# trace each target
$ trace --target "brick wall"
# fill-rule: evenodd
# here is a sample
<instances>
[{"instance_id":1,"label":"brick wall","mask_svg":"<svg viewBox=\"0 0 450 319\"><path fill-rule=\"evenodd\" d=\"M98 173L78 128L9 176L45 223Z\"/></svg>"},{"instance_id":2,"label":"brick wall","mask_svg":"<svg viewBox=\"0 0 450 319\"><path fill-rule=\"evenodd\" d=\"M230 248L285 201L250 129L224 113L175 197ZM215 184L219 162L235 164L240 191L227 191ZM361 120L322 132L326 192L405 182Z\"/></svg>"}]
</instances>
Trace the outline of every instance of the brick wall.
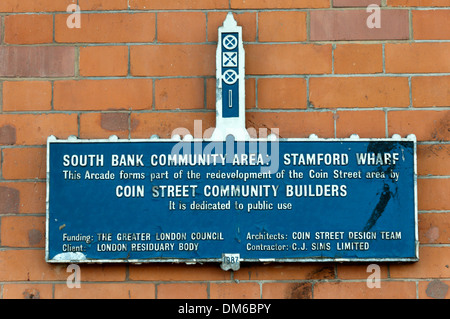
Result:
<instances>
[{"instance_id":1,"label":"brick wall","mask_svg":"<svg viewBox=\"0 0 450 319\"><path fill-rule=\"evenodd\" d=\"M450 0L174 0L0 0L0 298L6 298L374 298L449 298L450 268ZM58 137L104 138L114 134L122 138L148 138L155 133L166 139L176 127L186 127L192 132L194 119L202 120L204 130L215 125L215 55L218 28L229 11L233 11L238 24L242 25L246 60L246 89L247 127L279 128L281 137L307 137L313 133L321 137L347 137L354 132L364 137L389 137L396 133L405 136L413 132L418 138L418 176L420 262L411 264L381 263L381 288L369 289L366 284L368 264L315 263L297 264L244 264L237 272L223 271L216 265L81 265L82 289L68 289L66 265L51 265L44 262L45 217L46 137L52 134ZM381 6L381 28L368 29L366 8L371 2ZM76 2L81 8L81 28L68 28L66 8Z\"/></svg>"}]
</instances>

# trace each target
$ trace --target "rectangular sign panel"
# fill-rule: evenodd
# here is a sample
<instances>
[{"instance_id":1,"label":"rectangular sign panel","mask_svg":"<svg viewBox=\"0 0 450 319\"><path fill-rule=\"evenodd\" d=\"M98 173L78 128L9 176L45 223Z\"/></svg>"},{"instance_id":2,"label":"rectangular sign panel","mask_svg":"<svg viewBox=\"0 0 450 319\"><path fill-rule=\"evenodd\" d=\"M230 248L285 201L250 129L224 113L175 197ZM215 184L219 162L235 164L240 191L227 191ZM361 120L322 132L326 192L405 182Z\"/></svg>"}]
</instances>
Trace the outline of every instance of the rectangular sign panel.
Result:
<instances>
[{"instance_id":1,"label":"rectangular sign panel","mask_svg":"<svg viewBox=\"0 0 450 319\"><path fill-rule=\"evenodd\" d=\"M180 142L164 140L73 140L49 139L47 162L47 228L46 261L52 262L223 262L224 256L242 262L275 261L418 261L418 248L415 160L415 141L406 139L349 140L318 140L298 139L273 141L225 142Z\"/></svg>"}]
</instances>

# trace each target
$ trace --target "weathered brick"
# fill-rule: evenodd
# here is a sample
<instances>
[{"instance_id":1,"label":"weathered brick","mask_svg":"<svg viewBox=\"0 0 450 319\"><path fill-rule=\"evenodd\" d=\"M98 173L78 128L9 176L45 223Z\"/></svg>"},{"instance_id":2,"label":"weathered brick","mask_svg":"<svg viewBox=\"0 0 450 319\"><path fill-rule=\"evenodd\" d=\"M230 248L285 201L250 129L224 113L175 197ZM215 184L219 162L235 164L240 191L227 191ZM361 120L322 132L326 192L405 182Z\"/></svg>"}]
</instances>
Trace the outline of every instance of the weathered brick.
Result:
<instances>
[{"instance_id":1,"label":"weathered brick","mask_svg":"<svg viewBox=\"0 0 450 319\"><path fill-rule=\"evenodd\" d=\"M428 144L424 145L417 145L417 165L418 175L438 175L445 176L450 175L450 167L448 164L448 159L450 155L450 145L446 144Z\"/></svg>"},{"instance_id":2,"label":"weathered brick","mask_svg":"<svg viewBox=\"0 0 450 319\"><path fill-rule=\"evenodd\" d=\"M0 213L9 213L13 214L17 213L24 214L34 214L45 213L46 209L45 199L46 200L46 182L5 182L0 185L4 188L0 192L0 197L5 200L0 200L1 203L8 203L0 209Z\"/></svg>"},{"instance_id":3,"label":"weathered brick","mask_svg":"<svg viewBox=\"0 0 450 319\"><path fill-rule=\"evenodd\" d=\"M214 264L210 265L203 264L203 265L198 264L187 267L181 264L165 264L155 263L157 264L135 265L129 265L129 276L130 280L140 280L163 281L171 282L176 281L199 281L230 280L230 273L225 272Z\"/></svg>"},{"instance_id":4,"label":"weathered brick","mask_svg":"<svg viewBox=\"0 0 450 319\"><path fill-rule=\"evenodd\" d=\"M69 274L65 271L67 266L65 265L52 265L45 262L45 251L42 249L22 249L18 250L4 250L0 251L0 277L0 281L47 281L62 280L65 282Z\"/></svg>"},{"instance_id":5,"label":"weathered brick","mask_svg":"<svg viewBox=\"0 0 450 319\"><path fill-rule=\"evenodd\" d=\"M245 283L210 283L210 298L215 299L260 299L260 287L258 283L252 282Z\"/></svg>"},{"instance_id":6,"label":"weathered brick","mask_svg":"<svg viewBox=\"0 0 450 319\"><path fill-rule=\"evenodd\" d=\"M4 179L44 179L46 176L46 150L43 148L12 148L3 150L3 158L2 171Z\"/></svg>"},{"instance_id":7,"label":"weathered brick","mask_svg":"<svg viewBox=\"0 0 450 319\"><path fill-rule=\"evenodd\" d=\"M73 76L75 67L75 48L67 46L0 46L0 76L7 77L60 77Z\"/></svg>"},{"instance_id":8,"label":"weathered brick","mask_svg":"<svg viewBox=\"0 0 450 319\"><path fill-rule=\"evenodd\" d=\"M432 43L387 43L385 46L385 57L386 73L435 73L450 72L450 59L448 58L450 54L450 43L446 42L436 42Z\"/></svg>"},{"instance_id":9,"label":"weathered brick","mask_svg":"<svg viewBox=\"0 0 450 319\"><path fill-rule=\"evenodd\" d=\"M1 245L5 247L39 247L43 248L45 245L45 217L29 216L7 216L1 218Z\"/></svg>"},{"instance_id":10,"label":"weathered brick","mask_svg":"<svg viewBox=\"0 0 450 319\"><path fill-rule=\"evenodd\" d=\"M116 135L120 138L128 138L129 132L128 125L129 127L129 114L120 112L114 113L84 113L80 115L80 138L92 139L99 138L107 138L112 135Z\"/></svg>"},{"instance_id":11,"label":"weathered brick","mask_svg":"<svg viewBox=\"0 0 450 319\"><path fill-rule=\"evenodd\" d=\"M341 138L349 137L353 134L357 134L363 138L381 138L385 137L385 115L384 111L338 111L336 114L336 137Z\"/></svg>"},{"instance_id":12,"label":"weathered brick","mask_svg":"<svg viewBox=\"0 0 450 319\"><path fill-rule=\"evenodd\" d=\"M206 14L202 12L160 12L157 17L157 42L166 43L195 42L206 42Z\"/></svg>"},{"instance_id":13,"label":"weathered brick","mask_svg":"<svg viewBox=\"0 0 450 319\"><path fill-rule=\"evenodd\" d=\"M419 281L418 290L418 295L419 299L450 299L450 295L449 290L450 280L444 280L434 279L436 280Z\"/></svg>"},{"instance_id":14,"label":"weathered brick","mask_svg":"<svg viewBox=\"0 0 450 319\"><path fill-rule=\"evenodd\" d=\"M187 1L171 0L158 1L150 0L129 0L130 9L154 10L152 9L160 10L169 9L167 10L178 9L176 10L185 9L226 9L229 7L228 0L185 0Z\"/></svg>"},{"instance_id":15,"label":"weathered brick","mask_svg":"<svg viewBox=\"0 0 450 319\"><path fill-rule=\"evenodd\" d=\"M334 69L335 73L340 74L375 73L379 73L383 72L383 50L381 44L340 44L336 45L336 49L334 51Z\"/></svg>"},{"instance_id":16,"label":"weathered brick","mask_svg":"<svg viewBox=\"0 0 450 319\"><path fill-rule=\"evenodd\" d=\"M319 282L314 285L314 299L416 299L416 286L415 282L407 281L381 281L380 288L369 288L366 282Z\"/></svg>"},{"instance_id":17,"label":"weathered brick","mask_svg":"<svg viewBox=\"0 0 450 319\"><path fill-rule=\"evenodd\" d=\"M448 22L450 18L450 10L412 10L413 32L413 36L415 40L424 39L432 39L437 40L446 39L450 39L450 29L448 26Z\"/></svg>"},{"instance_id":18,"label":"weathered brick","mask_svg":"<svg viewBox=\"0 0 450 319\"><path fill-rule=\"evenodd\" d=\"M230 0L231 9L284 9L307 8L326 8L330 6L330 2L327 0Z\"/></svg>"},{"instance_id":19,"label":"weathered brick","mask_svg":"<svg viewBox=\"0 0 450 319\"><path fill-rule=\"evenodd\" d=\"M200 44L194 45L181 45L176 44L172 45L132 46L130 51L131 75L136 76L215 76L216 50L216 46Z\"/></svg>"},{"instance_id":20,"label":"weathered brick","mask_svg":"<svg viewBox=\"0 0 450 319\"><path fill-rule=\"evenodd\" d=\"M258 131L260 128L277 129L279 130L279 136L282 138L298 137L296 138L308 137L312 134L315 134L322 138L334 137L334 125L333 114L330 112L247 112L246 117L246 128L254 128Z\"/></svg>"},{"instance_id":21,"label":"weathered brick","mask_svg":"<svg viewBox=\"0 0 450 319\"><path fill-rule=\"evenodd\" d=\"M450 213L442 213L420 213L418 217L418 221L419 239L420 243L425 244L450 244Z\"/></svg>"},{"instance_id":22,"label":"weathered brick","mask_svg":"<svg viewBox=\"0 0 450 319\"><path fill-rule=\"evenodd\" d=\"M13 15L5 17L5 35L4 42L11 44L32 44L51 43L53 40L53 15L42 15L28 14L26 15Z\"/></svg>"},{"instance_id":23,"label":"weathered brick","mask_svg":"<svg viewBox=\"0 0 450 319\"><path fill-rule=\"evenodd\" d=\"M163 79L155 80L155 109L204 109L204 78L177 78L175 79Z\"/></svg>"},{"instance_id":24,"label":"weathered brick","mask_svg":"<svg viewBox=\"0 0 450 319\"><path fill-rule=\"evenodd\" d=\"M80 47L80 58L79 67L81 76L126 76L128 73L128 46L89 46L89 47Z\"/></svg>"},{"instance_id":25,"label":"weathered brick","mask_svg":"<svg viewBox=\"0 0 450 319\"><path fill-rule=\"evenodd\" d=\"M143 42L153 42L155 38L156 27L155 24L156 20L155 13L82 13L80 17L81 19L81 28L67 28L67 18L70 16L66 14L57 14L55 17L55 41L62 43L108 43Z\"/></svg>"},{"instance_id":26,"label":"weathered brick","mask_svg":"<svg viewBox=\"0 0 450 319\"><path fill-rule=\"evenodd\" d=\"M54 135L59 138L66 138L71 135L77 135L78 131L77 118L77 114L0 114L0 127L8 125L16 129L16 140L15 144L20 145L42 145L46 144L47 136Z\"/></svg>"},{"instance_id":27,"label":"weathered brick","mask_svg":"<svg viewBox=\"0 0 450 319\"><path fill-rule=\"evenodd\" d=\"M450 111L437 111L439 110L431 111L414 110L412 111L388 111L388 127L389 137L393 134L399 134L404 136L414 133L419 141L445 141L450 140Z\"/></svg>"},{"instance_id":28,"label":"weathered brick","mask_svg":"<svg viewBox=\"0 0 450 319\"><path fill-rule=\"evenodd\" d=\"M283 283L278 283L263 283L262 288L262 298L265 299L312 299L312 284L308 282L303 282L289 283L291 282Z\"/></svg>"},{"instance_id":29,"label":"weathered brick","mask_svg":"<svg viewBox=\"0 0 450 319\"><path fill-rule=\"evenodd\" d=\"M414 263L402 264L390 264L390 277L395 278L450 278L450 268L448 263L450 259L450 247L422 246L419 250L419 261Z\"/></svg>"},{"instance_id":30,"label":"weathered brick","mask_svg":"<svg viewBox=\"0 0 450 319\"><path fill-rule=\"evenodd\" d=\"M157 284L157 298L160 299L207 299L207 283L168 283L166 284Z\"/></svg>"},{"instance_id":31,"label":"weathered brick","mask_svg":"<svg viewBox=\"0 0 450 319\"><path fill-rule=\"evenodd\" d=\"M369 28L367 24L367 19L372 13L361 10L315 10L310 12L310 38L312 41L335 40L404 40L409 38L409 16L407 10L382 10L380 14L382 17L382 23L380 28Z\"/></svg>"},{"instance_id":32,"label":"weathered brick","mask_svg":"<svg viewBox=\"0 0 450 319\"><path fill-rule=\"evenodd\" d=\"M52 92L52 84L48 81L5 81L3 84L3 111L26 111L47 110L51 110Z\"/></svg>"},{"instance_id":33,"label":"weathered brick","mask_svg":"<svg viewBox=\"0 0 450 319\"><path fill-rule=\"evenodd\" d=\"M450 106L450 76L421 76L419 77L412 77L411 83L412 89L412 103L414 107Z\"/></svg>"},{"instance_id":34,"label":"weathered brick","mask_svg":"<svg viewBox=\"0 0 450 319\"><path fill-rule=\"evenodd\" d=\"M246 75L253 75L278 74L314 74L331 73L332 69L332 49L331 45L299 44L250 44L245 47L246 53Z\"/></svg>"},{"instance_id":35,"label":"weathered brick","mask_svg":"<svg viewBox=\"0 0 450 319\"><path fill-rule=\"evenodd\" d=\"M399 77L324 77L322 78L311 78L309 83L310 85L309 95L310 103L317 108L323 108L358 107L362 108L369 107L406 107L410 105L409 96L409 86L407 78Z\"/></svg>"},{"instance_id":36,"label":"weathered brick","mask_svg":"<svg viewBox=\"0 0 450 319\"><path fill-rule=\"evenodd\" d=\"M131 134L132 138L148 138L155 134L162 138L169 138L174 134L179 134L181 135L190 134L197 138L210 137L215 126L215 112L188 112L188 113L172 112L168 113L155 113L131 114ZM175 129L177 133L173 133Z\"/></svg>"},{"instance_id":37,"label":"weathered brick","mask_svg":"<svg viewBox=\"0 0 450 319\"><path fill-rule=\"evenodd\" d=\"M306 88L306 80L302 78L260 78L258 81L258 108L262 108L277 109L281 108L294 109L305 109L307 105Z\"/></svg>"},{"instance_id":38,"label":"weathered brick","mask_svg":"<svg viewBox=\"0 0 450 319\"><path fill-rule=\"evenodd\" d=\"M318 264L310 263L302 264L302 267L298 267L298 265L286 263L287 264L275 264L269 265L257 264L249 266L241 265L240 269L234 273L234 279L241 280L276 280L280 281L291 280L335 279L335 269L334 265L330 263Z\"/></svg>"},{"instance_id":39,"label":"weathered brick","mask_svg":"<svg viewBox=\"0 0 450 319\"><path fill-rule=\"evenodd\" d=\"M31 283L13 283L11 284L5 284L3 287L3 298L6 299L52 299L53 293L53 284Z\"/></svg>"},{"instance_id":40,"label":"weathered brick","mask_svg":"<svg viewBox=\"0 0 450 319\"><path fill-rule=\"evenodd\" d=\"M7 124L0 127L0 145L12 145L16 143L16 128L13 126Z\"/></svg>"},{"instance_id":41,"label":"weathered brick","mask_svg":"<svg viewBox=\"0 0 450 319\"><path fill-rule=\"evenodd\" d=\"M307 39L306 20L306 12L288 11L268 11L258 13L258 38L260 42L279 42L300 41L304 41Z\"/></svg>"},{"instance_id":42,"label":"weathered brick","mask_svg":"<svg viewBox=\"0 0 450 319\"><path fill-rule=\"evenodd\" d=\"M358 264L352 263L338 263L337 266L337 278L342 280L361 279L367 279L371 275L375 273L372 267L368 267L373 264L365 263L361 263L363 264L357 263ZM379 273L380 277L379 279L384 279L388 278L388 265L379 263L380 264L376 264L381 268Z\"/></svg>"},{"instance_id":43,"label":"weathered brick","mask_svg":"<svg viewBox=\"0 0 450 319\"><path fill-rule=\"evenodd\" d=\"M73 80L63 81L56 81L54 84L54 106L55 110L93 110L132 109L136 110L143 109L150 109L152 105L152 79L114 79L112 80L83 80L77 81Z\"/></svg>"}]
</instances>

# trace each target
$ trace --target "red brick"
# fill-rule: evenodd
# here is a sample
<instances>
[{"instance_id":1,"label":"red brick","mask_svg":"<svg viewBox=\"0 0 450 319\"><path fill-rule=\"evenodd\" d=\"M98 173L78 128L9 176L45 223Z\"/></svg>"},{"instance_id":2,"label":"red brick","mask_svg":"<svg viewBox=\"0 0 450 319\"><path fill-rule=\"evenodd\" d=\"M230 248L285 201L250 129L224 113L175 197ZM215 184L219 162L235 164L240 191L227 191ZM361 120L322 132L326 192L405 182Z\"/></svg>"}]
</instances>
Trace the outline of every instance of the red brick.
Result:
<instances>
[{"instance_id":1,"label":"red brick","mask_svg":"<svg viewBox=\"0 0 450 319\"><path fill-rule=\"evenodd\" d=\"M92 139L109 138L112 134L124 139L128 138L129 132L128 128L129 122L129 114L120 112L116 113L84 113L80 115L80 138Z\"/></svg>"},{"instance_id":2,"label":"red brick","mask_svg":"<svg viewBox=\"0 0 450 319\"><path fill-rule=\"evenodd\" d=\"M409 86L407 78L397 77L352 77L348 78L344 77L326 77L322 78L310 78L310 85L309 96L310 102L314 107L319 108L362 107L360 108L371 107L405 107L409 106Z\"/></svg>"},{"instance_id":3,"label":"red brick","mask_svg":"<svg viewBox=\"0 0 450 319\"><path fill-rule=\"evenodd\" d=\"M250 282L245 283L210 283L210 298L213 299L260 299L260 287L258 283Z\"/></svg>"},{"instance_id":4,"label":"red brick","mask_svg":"<svg viewBox=\"0 0 450 319\"><path fill-rule=\"evenodd\" d=\"M420 243L425 244L450 244L450 213L446 213L423 213L419 214L418 218L419 222L418 225L419 235L419 239Z\"/></svg>"},{"instance_id":5,"label":"red brick","mask_svg":"<svg viewBox=\"0 0 450 319\"><path fill-rule=\"evenodd\" d=\"M152 103L152 79L115 79L113 80L84 80L76 81L72 80L66 81L56 81L54 84L54 108L57 110L92 110L131 109L137 110L142 109L151 109Z\"/></svg>"},{"instance_id":6,"label":"red brick","mask_svg":"<svg viewBox=\"0 0 450 319\"><path fill-rule=\"evenodd\" d=\"M10 125L16 129L16 145L46 145L47 137L54 134L57 138L66 138L71 135L77 135L78 131L77 118L77 114L0 114L0 128L4 125Z\"/></svg>"},{"instance_id":7,"label":"red brick","mask_svg":"<svg viewBox=\"0 0 450 319\"><path fill-rule=\"evenodd\" d=\"M430 280L432 281L426 280L428 281L419 281L418 290L418 299L450 299L450 295L449 290L450 281L446 280Z\"/></svg>"},{"instance_id":8,"label":"red brick","mask_svg":"<svg viewBox=\"0 0 450 319\"><path fill-rule=\"evenodd\" d=\"M16 128L10 125L7 124L0 127L0 144L3 145L14 145L16 142Z\"/></svg>"},{"instance_id":9,"label":"red brick","mask_svg":"<svg viewBox=\"0 0 450 319\"><path fill-rule=\"evenodd\" d=\"M416 286L415 282L407 281L381 281L380 288L369 288L366 282L319 282L314 285L314 299L416 299Z\"/></svg>"},{"instance_id":10,"label":"red brick","mask_svg":"<svg viewBox=\"0 0 450 319\"><path fill-rule=\"evenodd\" d=\"M234 18L237 22L238 26L242 26L242 33L243 41L246 42L256 41L256 13L252 12L244 12L240 13L233 13ZM227 14L226 12L208 12L207 17L208 41L213 42L218 42L218 33L217 31L220 26L222 26Z\"/></svg>"},{"instance_id":11,"label":"red brick","mask_svg":"<svg viewBox=\"0 0 450 319\"><path fill-rule=\"evenodd\" d=\"M63 14L59 14L55 16L55 41L62 43L74 43L78 42L87 43L112 43L145 42L153 42L155 38L155 34L156 28L155 23L156 21L154 13L99 13L81 13L81 28L68 28L66 22L69 15Z\"/></svg>"},{"instance_id":12,"label":"red brick","mask_svg":"<svg viewBox=\"0 0 450 319\"><path fill-rule=\"evenodd\" d=\"M215 126L215 112L189 112L187 113L171 112L169 113L155 113L131 114L131 134L132 138L148 138L155 134L162 138L169 138L174 134L179 134L181 135L190 134L197 138L210 137ZM201 127L196 128L196 124L201 125ZM178 132L173 133L174 129ZM195 121L202 121L196 123Z\"/></svg>"},{"instance_id":13,"label":"red brick","mask_svg":"<svg viewBox=\"0 0 450 319\"><path fill-rule=\"evenodd\" d=\"M337 278L344 280L359 279L366 279L371 275L375 273L372 267L368 267L373 264L364 263L362 264L348 263L338 263L337 266ZM380 274L380 279L384 279L388 278L388 264L377 264L380 268L379 276Z\"/></svg>"},{"instance_id":14,"label":"red brick","mask_svg":"<svg viewBox=\"0 0 450 319\"><path fill-rule=\"evenodd\" d=\"M230 0L231 9L285 9L308 8L326 8L330 6L330 2L327 0Z\"/></svg>"},{"instance_id":15,"label":"red brick","mask_svg":"<svg viewBox=\"0 0 450 319\"><path fill-rule=\"evenodd\" d=\"M355 44L340 44L336 45L336 49L334 51L334 69L335 73L339 74L350 73L348 74L367 73L379 73L383 72L383 50L381 44Z\"/></svg>"},{"instance_id":16,"label":"red brick","mask_svg":"<svg viewBox=\"0 0 450 319\"><path fill-rule=\"evenodd\" d=\"M306 12L288 11L268 11L258 13L258 38L260 42L275 42L304 41L307 39L306 20Z\"/></svg>"},{"instance_id":17,"label":"red brick","mask_svg":"<svg viewBox=\"0 0 450 319\"><path fill-rule=\"evenodd\" d=\"M446 141L450 140L450 111L422 111L415 110L411 111L388 111L388 127L389 137L393 134L399 134L404 136L414 133L419 141Z\"/></svg>"},{"instance_id":18,"label":"red brick","mask_svg":"<svg viewBox=\"0 0 450 319\"><path fill-rule=\"evenodd\" d=\"M450 43L443 42L441 43L435 43L387 43L385 46L385 57L386 73L433 73L450 72L450 59L448 58L450 54Z\"/></svg>"},{"instance_id":19,"label":"red brick","mask_svg":"<svg viewBox=\"0 0 450 319\"><path fill-rule=\"evenodd\" d=\"M78 2L75 0L60 0L56 1L52 0L38 0L40 1L32 0L2 0L0 3L0 12L45 12L62 11L66 11L67 7L71 4L75 4Z\"/></svg>"},{"instance_id":20,"label":"red brick","mask_svg":"<svg viewBox=\"0 0 450 319\"><path fill-rule=\"evenodd\" d=\"M216 50L216 45L175 45L132 46L130 51L131 73L134 76L215 76Z\"/></svg>"},{"instance_id":21,"label":"red brick","mask_svg":"<svg viewBox=\"0 0 450 319\"><path fill-rule=\"evenodd\" d=\"M168 264L154 263L156 264L134 265L129 265L129 276L130 280L170 281L170 282L177 281L199 281L230 280L230 272L225 272L214 264L209 265L205 264L198 264L187 267L183 264Z\"/></svg>"},{"instance_id":22,"label":"red brick","mask_svg":"<svg viewBox=\"0 0 450 319\"><path fill-rule=\"evenodd\" d=\"M310 38L312 41L333 40L389 40L393 39L400 40L409 39L409 15L407 10L382 10L380 14L382 18L382 23L380 28L368 28L366 20L372 13L365 10L315 10L310 12Z\"/></svg>"},{"instance_id":23,"label":"red brick","mask_svg":"<svg viewBox=\"0 0 450 319\"><path fill-rule=\"evenodd\" d=\"M424 246L419 248L419 261L414 263L400 264L390 264L390 277L394 278L450 278L450 269L449 265L450 255L450 247L444 247Z\"/></svg>"},{"instance_id":24,"label":"red brick","mask_svg":"<svg viewBox=\"0 0 450 319\"><path fill-rule=\"evenodd\" d=\"M387 0L387 6L391 6L412 7L439 7L450 6L450 4L449 0Z\"/></svg>"},{"instance_id":25,"label":"red brick","mask_svg":"<svg viewBox=\"0 0 450 319\"><path fill-rule=\"evenodd\" d=\"M185 0L187 1L171 0L158 1L150 0L129 0L130 9L154 10L152 9L161 10L166 9L170 10L174 9L178 10L185 9L228 9L229 5L228 0Z\"/></svg>"},{"instance_id":26,"label":"red brick","mask_svg":"<svg viewBox=\"0 0 450 319\"><path fill-rule=\"evenodd\" d=\"M45 213L46 209L45 199L46 200L46 182L3 182L0 186L3 187L0 191L0 202L9 203L1 208L0 209L0 214L3 213L13 214L17 213L24 214L32 214Z\"/></svg>"},{"instance_id":27,"label":"red brick","mask_svg":"<svg viewBox=\"0 0 450 319\"><path fill-rule=\"evenodd\" d=\"M6 216L1 218L1 244L5 247L39 247L43 248L45 245L45 217L29 216Z\"/></svg>"},{"instance_id":28,"label":"red brick","mask_svg":"<svg viewBox=\"0 0 450 319\"><path fill-rule=\"evenodd\" d=\"M32 44L51 43L53 40L53 15L28 15L14 15L5 17L5 35L4 42L11 44Z\"/></svg>"},{"instance_id":29,"label":"red brick","mask_svg":"<svg viewBox=\"0 0 450 319\"><path fill-rule=\"evenodd\" d=\"M51 82L45 81L5 81L3 84L3 111L26 111L47 110L51 110L52 92L52 86Z\"/></svg>"},{"instance_id":30,"label":"red brick","mask_svg":"<svg viewBox=\"0 0 450 319\"><path fill-rule=\"evenodd\" d=\"M70 274L66 272L67 265L53 265L45 262L45 251L42 249L22 249L18 250L6 250L0 251L0 281L47 281L62 280L65 282Z\"/></svg>"},{"instance_id":31,"label":"red brick","mask_svg":"<svg viewBox=\"0 0 450 319\"><path fill-rule=\"evenodd\" d=\"M126 76L128 73L128 46L89 46L89 47L80 47L80 76Z\"/></svg>"},{"instance_id":32,"label":"red brick","mask_svg":"<svg viewBox=\"0 0 450 319\"><path fill-rule=\"evenodd\" d=\"M381 0L333 0L333 7L367 7L372 4L376 4L380 6L381 6Z\"/></svg>"},{"instance_id":33,"label":"red brick","mask_svg":"<svg viewBox=\"0 0 450 319\"><path fill-rule=\"evenodd\" d=\"M446 176L450 175L450 167L448 164L448 159L450 155L450 145L446 144L427 144L425 145L417 145L417 165L418 175L437 175Z\"/></svg>"},{"instance_id":34,"label":"red brick","mask_svg":"<svg viewBox=\"0 0 450 319\"><path fill-rule=\"evenodd\" d=\"M75 67L75 50L73 47L61 46L0 46L0 76L7 77L58 77L73 76Z\"/></svg>"},{"instance_id":35,"label":"red brick","mask_svg":"<svg viewBox=\"0 0 450 319\"><path fill-rule=\"evenodd\" d=\"M277 280L281 281L288 280L302 280L325 279L335 279L335 266L329 263L321 264L307 263L300 266L294 264L286 263L284 264L271 264L273 265L256 264L249 266L240 265L242 266L238 271L234 273L234 279L241 280Z\"/></svg>"},{"instance_id":36,"label":"red brick","mask_svg":"<svg viewBox=\"0 0 450 319\"><path fill-rule=\"evenodd\" d=\"M308 137L312 134L315 134L322 138L329 138L334 137L334 125L333 114L330 112L246 112L246 128L255 128L257 132L261 128L267 128L272 131L272 129L278 129L280 138L296 138Z\"/></svg>"},{"instance_id":37,"label":"red brick","mask_svg":"<svg viewBox=\"0 0 450 319\"><path fill-rule=\"evenodd\" d=\"M302 78L260 78L258 81L258 108L263 108L276 109L280 108L295 109L305 109L307 105L306 90L306 80Z\"/></svg>"},{"instance_id":38,"label":"red brick","mask_svg":"<svg viewBox=\"0 0 450 319\"><path fill-rule=\"evenodd\" d=\"M278 283L263 283L262 288L262 298L265 299L312 299L312 284L307 282L291 283Z\"/></svg>"},{"instance_id":39,"label":"red brick","mask_svg":"<svg viewBox=\"0 0 450 319\"><path fill-rule=\"evenodd\" d=\"M155 109L203 109L205 96L204 93L204 78L177 78L175 79L163 79L155 80Z\"/></svg>"},{"instance_id":40,"label":"red brick","mask_svg":"<svg viewBox=\"0 0 450 319\"><path fill-rule=\"evenodd\" d=\"M53 293L53 284L29 283L18 284L17 282L12 284L5 284L3 287L3 298L6 299L52 299Z\"/></svg>"},{"instance_id":41,"label":"red brick","mask_svg":"<svg viewBox=\"0 0 450 319\"><path fill-rule=\"evenodd\" d=\"M412 85L412 102L414 107L448 106L450 105L450 76L429 76L431 77L423 76L418 77L412 77L411 83Z\"/></svg>"},{"instance_id":42,"label":"red brick","mask_svg":"<svg viewBox=\"0 0 450 319\"><path fill-rule=\"evenodd\" d=\"M128 9L128 0L79 0L79 5L81 10L85 11L90 10L115 10Z\"/></svg>"},{"instance_id":43,"label":"red brick","mask_svg":"<svg viewBox=\"0 0 450 319\"><path fill-rule=\"evenodd\" d=\"M207 283L171 283L169 284L158 284L157 289L157 298L160 299L207 299Z\"/></svg>"},{"instance_id":44,"label":"red brick","mask_svg":"<svg viewBox=\"0 0 450 319\"><path fill-rule=\"evenodd\" d=\"M250 44L245 47L246 53L246 75L253 75L276 74L314 74L331 73L332 67L332 49L331 45L299 44Z\"/></svg>"},{"instance_id":45,"label":"red brick","mask_svg":"<svg viewBox=\"0 0 450 319\"><path fill-rule=\"evenodd\" d=\"M44 179L46 176L46 149L42 148L12 148L3 150L3 158L2 171L4 179Z\"/></svg>"},{"instance_id":46,"label":"red brick","mask_svg":"<svg viewBox=\"0 0 450 319\"><path fill-rule=\"evenodd\" d=\"M336 115L336 137L341 138L349 137L353 134L357 134L363 138L381 138L386 137L385 118L385 111L338 111Z\"/></svg>"},{"instance_id":47,"label":"red brick","mask_svg":"<svg viewBox=\"0 0 450 319\"><path fill-rule=\"evenodd\" d=\"M418 210L450 210L450 203L448 200L448 196L450 188L450 179L438 178L434 178L430 179L419 179L417 183L418 193Z\"/></svg>"},{"instance_id":48,"label":"red brick","mask_svg":"<svg viewBox=\"0 0 450 319\"><path fill-rule=\"evenodd\" d=\"M160 12L157 17L157 42L166 43L195 42L206 42L206 14L202 12Z\"/></svg>"},{"instance_id":49,"label":"red brick","mask_svg":"<svg viewBox=\"0 0 450 319\"><path fill-rule=\"evenodd\" d=\"M74 288L70 288L65 284L55 284L55 299L155 299L155 285L152 283L87 283L81 282L81 289ZM83 279L83 272L82 274L82 281Z\"/></svg>"},{"instance_id":50,"label":"red brick","mask_svg":"<svg viewBox=\"0 0 450 319\"><path fill-rule=\"evenodd\" d=\"M413 36L415 40L424 39L432 39L436 40L445 39L450 39L450 29L449 25L450 15L450 10L412 10L412 18Z\"/></svg>"}]
</instances>

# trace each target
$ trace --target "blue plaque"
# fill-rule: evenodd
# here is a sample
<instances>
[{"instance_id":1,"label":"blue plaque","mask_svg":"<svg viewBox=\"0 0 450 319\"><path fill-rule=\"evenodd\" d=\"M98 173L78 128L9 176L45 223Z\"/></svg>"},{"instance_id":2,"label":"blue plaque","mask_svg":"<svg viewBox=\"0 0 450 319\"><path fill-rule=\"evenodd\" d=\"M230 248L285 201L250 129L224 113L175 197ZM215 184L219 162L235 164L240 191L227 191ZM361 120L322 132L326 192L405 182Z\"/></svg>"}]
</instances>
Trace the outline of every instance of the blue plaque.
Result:
<instances>
[{"instance_id":1,"label":"blue plaque","mask_svg":"<svg viewBox=\"0 0 450 319\"><path fill-rule=\"evenodd\" d=\"M235 258L237 262L277 261L417 261L418 255L415 155L415 139L357 139L327 140L295 139L272 141L259 140L240 142L145 140L59 140L48 138L47 231L46 258L48 262L221 262Z\"/></svg>"}]
</instances>

